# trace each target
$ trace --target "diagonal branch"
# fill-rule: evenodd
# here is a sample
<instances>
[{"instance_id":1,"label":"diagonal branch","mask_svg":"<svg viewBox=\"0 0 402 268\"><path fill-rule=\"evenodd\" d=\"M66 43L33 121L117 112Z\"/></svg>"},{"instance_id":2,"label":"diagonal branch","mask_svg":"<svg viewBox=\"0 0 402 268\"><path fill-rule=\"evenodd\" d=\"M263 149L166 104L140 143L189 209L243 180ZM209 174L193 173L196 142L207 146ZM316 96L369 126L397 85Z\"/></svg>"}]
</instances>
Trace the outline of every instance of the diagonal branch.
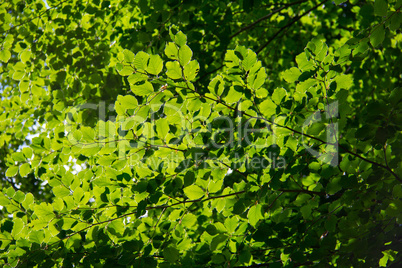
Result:
<instances>
[{"instance_id":1,"label":"diagonal branch","mask_svg":"<svg viewBox=\"0 0 402 268\"><path fill-rule=\"evenodd\" d=\"M280 12L282 10L290 6L306 2L308 0L303 0L299 1L286 4L283 7L279 8L264 16L252 23L242 28L235 33L229 37L231 39L243 32L249 29L254 27L257 24L269 18L275 14Z\"/></svg>"},{"instance_id":2,"label":"diagonal branch","mask_svg":"<svg viewBox=\"0 0 402 268\"><path fill-rule=\"evenodd\" d=\"M287 24L279 29L267 42L258 49L256 53L258 54L272 42L280 33L291 26L298 21L303 17L312 11L316 9L323 4L329 0L324 0L305 12L301 15L297 16L291 21Z\"/></svg>"}]
</instances>

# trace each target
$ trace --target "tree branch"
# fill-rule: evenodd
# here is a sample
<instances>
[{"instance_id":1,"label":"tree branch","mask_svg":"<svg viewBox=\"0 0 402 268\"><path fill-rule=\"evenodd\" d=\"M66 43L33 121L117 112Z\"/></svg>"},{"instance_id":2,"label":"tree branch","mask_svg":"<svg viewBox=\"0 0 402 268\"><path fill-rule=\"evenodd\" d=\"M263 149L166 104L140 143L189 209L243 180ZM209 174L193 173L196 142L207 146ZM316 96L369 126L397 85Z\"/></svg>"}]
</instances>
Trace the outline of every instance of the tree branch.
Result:
<instances>
[{"instance_id":1,"label":"tree branch","mask_svg":"<svg viewBox=\"0 0 402 268\"><path fill-rule=\"evenodd\" d=\"M254 22L242 28L235 33L229 37L231 39L243 32L253 27L257 24L269 18L273 15L290 6L291 6L305 2L307 1L305 0L295 2L286 4L282 7L277 9L266 15L258 19Z\"/></svg>"},{"instance_id":2,"label":"tree branch","mask_svg":"<svg viewBox=\"0 0 402 268\"><path fill-rule=\"evenodd\" d=\"M256 53L258 54L274 40L280 33L286 29L291 26L298 21L304 16L316 9L323 4L329 0L324 0L310 9L305 12L301 15L297 16L290 22L284 26L279 29L267 42L258 49Z\"/></svg>"}]
</instances>

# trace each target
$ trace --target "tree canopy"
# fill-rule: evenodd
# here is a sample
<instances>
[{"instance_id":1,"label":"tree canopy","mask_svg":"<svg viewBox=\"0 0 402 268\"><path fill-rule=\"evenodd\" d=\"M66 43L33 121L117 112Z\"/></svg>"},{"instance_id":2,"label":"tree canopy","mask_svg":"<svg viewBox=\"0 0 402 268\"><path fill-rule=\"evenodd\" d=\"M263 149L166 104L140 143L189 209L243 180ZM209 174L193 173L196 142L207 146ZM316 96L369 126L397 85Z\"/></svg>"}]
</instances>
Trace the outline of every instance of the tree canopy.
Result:
<instances>
[{"instance_id":1,"label":"tree canopy","mask_svg":"<svg viewBox=\"0 0 402 268\"><path fill-rule=\"evenodd\" d=\"M0 177L0 266L9 267L313 267L397 267L401 266L402 166L402 65L401 0L333 1L243 0L239 1L121 0L112 1L42 0L7 0L0 3Z\"/></svg>"}]
</instances>

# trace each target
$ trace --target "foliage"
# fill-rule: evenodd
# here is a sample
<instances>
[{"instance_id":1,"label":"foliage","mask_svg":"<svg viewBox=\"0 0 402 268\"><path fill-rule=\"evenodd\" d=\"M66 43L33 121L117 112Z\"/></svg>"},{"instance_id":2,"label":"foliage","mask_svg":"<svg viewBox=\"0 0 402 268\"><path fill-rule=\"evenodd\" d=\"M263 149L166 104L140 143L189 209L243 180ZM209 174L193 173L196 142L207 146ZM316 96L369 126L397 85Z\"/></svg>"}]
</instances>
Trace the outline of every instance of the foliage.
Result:
<instances>
[{"instance_id":1,"label":"foliage","mask_svg":"<svg viewBox=\"0 0 402 268\"><path fill-rule=\"evenodd\" d=\"M0 86L1 97L0 134L0 169L2 189L0 193L0 265L15 267L115 267L126 266L243 267L255 265L369 267L401 264L402 158L402 127L401 43L402 1L267 1L220 1L136 0L80 2L74 0L54 2L9 0L0 4Z\"/></svg>"}]
</instances>

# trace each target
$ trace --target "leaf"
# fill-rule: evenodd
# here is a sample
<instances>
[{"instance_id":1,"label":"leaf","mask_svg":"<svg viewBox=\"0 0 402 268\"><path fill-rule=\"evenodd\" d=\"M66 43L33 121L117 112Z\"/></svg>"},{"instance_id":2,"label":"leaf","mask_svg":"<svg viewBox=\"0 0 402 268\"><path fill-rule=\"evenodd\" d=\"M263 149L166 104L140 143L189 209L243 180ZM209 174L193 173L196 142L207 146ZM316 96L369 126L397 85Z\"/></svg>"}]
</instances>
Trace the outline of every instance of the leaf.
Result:
<instances>
[{"instance_id":1,"label":"leaf","mask_svg":"<svg viewBox=\"0 0 402 268\"><path fill-rule=\"evenodd\" d=\"M31 193L27 193L25 196L25 198L23 202L22 201L22 205L25 209L29 209L30 207L34 202L34 198L32 194Z\"/></svg>"},{"instance_id":2,"label":"leaf","mask_svg":"<svg viewBox=\"0 0 402 268\"><path fill-rule=\"evenodd\" d=\"M183 189L183 190L185 194L189 199L194 200L199 199L204 196L205 192L206 191L202 190L199 186L193 185L191 185L187 187Z\"/></svg>"},{"instance_id":3,"label":"leaf","mask_svg":"<svg viewBox=\"0 0 402 268\"><path fill-rule=\"evenodd\" d=\"M233 87L231 87L228 94L224 99L228 104L234 103L239 101L239 100L243 95L243 93L238 91Z\"/></svg>"},{"instance_id":4,"label":"leaf","mask_svg":"<svg viewBox=\"0 0 402 268\"><path fill-rule=\"evenodd\" d=\"M267 76L265 69L266 68L261 68L258 72L256 77L253 83L252 88L254 89L258 89L265 83Z\"/></svg>"},{"instance_id":5,"label":"leaf","mask_svg":"<svg viewBox=\"0 0 402 268\"><path fill-rule=\"evenodd\" d=\"M22 147L22 151L26 159L31 159L33 154L33 152L32 148L28 147L24 147L23 149Z\"/></svg>"},{"instance_id":6,"label":"leaf","mask_svg":"<svg viewBox=\"0 0 402 268\"><path fill-rule=\"evenodd\" d=\"M15 237L21 232L24 227L24 222L19 218L15 218L13 221L13 228L12 233L13 237Z\"/></svg>"},{"instance_id":7,"label":"leaf","mask_svg":"<svg viewBox=\"0 0 402 268\"><path fill-rule=\"evenodd\" d=\"M341 89L349 89L353 86L354 80L353 82L353 77L352 75L348 75L342 74L337 76L336 76L335 80L337 84L337 91Z\"/></svg>"},{"instance_id":8,"label":"leaf","mask_svg":"<svg viewBox=\"0 0 402 268\"><path fill-rule=\"evenodd\" d=\"M42 230L38 230L34 231L31 231L29 235L29 239L30 241L38 244L41 245L45 238L44 231Z\"/></svg>"},{"instance_id":9,"label":"leaf","mask_svg":"<svg viewBox=\"0 0 402 268\"><path fill-rule=\"evenodd\" d=\"M134 96L130 95L126 95L121 98L120 99L121 104L124 109L134 109L138 107L138 102L136 98Z\"/></svg>"},{"instance_id":10,"label":"leaf","mask_svg":"<svg viewBox=\"0 0 402 268\"><path fill-rule=\"evenodd\" d=\"M28 50L24 50L20 55L21 60L24 64L25 63L29 61L31 56L31 52Z\"/></svg>"},{"instance_id":11,"label":"leaf","mask_svg":"<svg viewBox=\"0 0 402 268\"><path fill-rule=\"evenodd\" d=\"M291 68L282 73L282 77L289 83L292 83L298 80L298 79L301 74L300 70L298 68L294 67Z\"/></svg>"},{"instance_id":12,"label":"leaf","mask_svg":"<svg viewBox=\"0 0 402 268\"><path fill-rule=\"evenodd\" d=\"M34 207L34 211L38 218L44 221L49 221L54 218L55 215L54 215L52 206L50 204L44 203L39 204L41 205L37 205Z\"/></svg>"},{"instance_id":13,"label":"leaf","mask_svg":"<svg viewBox=\"0 0 402 268\"><path fill-rule=\"evenodd\" d=\"M302 53L296 56L296 61L298 65L298 68L304 72L313 70L315 69L315 65L313 61L312 60L308 60L307 56L305 52Z\"/></svg>"},{"instance_id":14,"label":"leaf","mask_svg":"<svg viewBox=\"0 0 402 268\"><path fill-rule=\"evenodd\" d=\"M235 50L228 50L225 55L225 63L226 67L231 68L238 67L240 63L240 60L236 55L234 51Z\"/></svg>"},{"instance_id":15,"label":"leaf","mask_svg":"<svg viewBox=\"0 0 402 268\"><path fill-rule=\"evenodd\" d=\"M168 42L166 46L164 51L166 56L171 59L176 60L178 60L179 51L177 47L173 42Z\"/></svg>"},{"instance_id":16,"label":"leaf","mask_svg":"<svg viewBox=\"0 0 402 268\"><path fill-rule=\"evenodd\" d=\"M389 27L389 28L391 31L395 31L399 29L402 22L402 13L400 12L395 14L391 17L391 21ZM400 0L399 1L402 5L402 1Z\"/></svg>"},{"instance_id":17,"label":"leaf","mask_svg":"<svg viewBox=\"0 0 402 268\"><path fill-rule=\"evenodd\" d=\"M272 93L272 100L278 105L280 105L284 98L287 94L286 90L283 88L276 88L274 91L273 95Z\"/></svg>"},{"instance_id":18,"label":"leaf","mask_svg":"<svg viewBox=\"0 0 402 268\"><path fill-rule=\"evenodd\" d=\"M385 37L385 30L383 25L379 25L379 26L375 28L373 32L371 33L370 38L370 42L374 48L380 45L383 41Z\"/></svg>"},{"instance_id":19,"label":"leaf","mask_svg":"<svg viewBox=\"0 0 402 268\"><path fill-rule=\"evenodd\" d=\"M278 106L269 99L268 99L266 100L260 104L259 103L259 108L261 112L265 117L265 118L269 119L271 116L276 114L276 107Z\"/></svg>"},{"instance_id":20,"label":"leaf","mask_svg":"<svg viewBox=\"0 0 402 268\"><path fill-rule=\"evenodd\" d=\"M193 54L191 49L186 45L180 47L179 52L179 62L181 66L185 66L191 59Z\"/></svg>"},{"instance_id":21,"label":"leaf","mask_svg":"<svg viewBox=\"0 0 402 268\"><path fill-rule=\"evenodd\" d=\"M12 166L8 168L5 175L8 177L12 177L16 176L17 172L18 174L19 167L17 166Z\"/></svg>"},{"instance_id":22,"label":"leaf","mask_svg":"<svg viewBox=\"0 0 402 268\"><path fill-rule=\"evenodd\" d=\"M24 78L25 74L25 72L23 71L18 71L20 70L16 71L15 71L12 77L14 80L22 80Z\"/></svg>"},{"instance_id":23,"label":"leaf","mask_svg":"<svg viewBox=\"0 0 402 268\"><path fill-rule=\"evenodd\" d=\"M194 60L190 62L185 66L184 67L184 76L187 81L193 81L198 73L200 68L198 62Z\"/></svg>"},{"instance_id":24,"label":"leaf","mask_svg":"<svg viewBox=\"0 0 402 268\"><path fill-rule=\"evenodd\" d=\"M144 74L138 73L134 73L130 75L129 76L127 79L130 84L137 84L135 83L146 81L148 78L148 76Z\"/></svg>"},{"instance_id":25,"label":"leaf","mask_svg":"<svg viewBox=\"0 0 402 268\"><path fill-rule=\"evenodd\" d=\"M262 211L262 206L259 204L256 205L251 207L248 212L247 217L248 219L250 224L254 227L255 227L257 223L258 223L260 219L263 219Z\"/></svg>"},{"instance_id":26,"label":"leaf","mask_svg":"<svg viewBox=\"0 0 402 268\"><path fill-rule=\"evenodd\" d=\"M182 77L182 71L180 67L180 65L177 61L171 62L171 61L166 63L167 71L167 76L172 79L181 79Z\"/></svg>"},{"instance_id":27,"label":"leaf","mask_svg":"<svg viewBox=\"0 0 402 268\"><path fill-rule=\"evenodd\" d=\"M241 64L245 71L249 71L254 65L257 61L257 54L249 49L247 50L248 52L246 58L243 60Z\"/></svg>"},{"instance_id":28,"label":"leaf","mask_svg":"<svg viewBox=\"0 0 402 268\"><path fill-rule=\"evenodd\" d=\"M151 55L149 59L149 61L146 70L149 74L158 75L162 70L163 66L163 62L159 55Z\"/></svg>"},{"instance_id":29,"label":"leaf","mask_svg":"<svg viewBox=\"0 0 402 268\"><path fill-rule=\"evenodd\" d=\"M386 16L387 14L388 4L386 0L375 0L374 5L374 13L379 16Z\"/></svg>"},{"instance_id":30,"label":"leaf","mask_svg":"<svg viewBox=\"0 0 402 268\"><path fill-rule=\"evenodd\" d=\"M5 63L7 63L11 57L11 52L8 50L2 49L4 50L0 50L0 60Z\"/></svg>"},{"instance_id":31,"label":"leaf","mask_svg":"<svg viewBox=\"0 0 402 268\"><path fill-rule=\"evenodd\" d=\"M141 51L137 53L134 60L134 65L137 70L146 70L146 69L148 65L148 61L150 57L149 54L146 53L142 51Z\"/></svg>"},{"instance_id":32,"label":"leaf","mask_svg":"<svg viewBox=\"0 0 402 268\"><path fill-rule=\"evenodd\" d=\"M134 62L135 54L132 52L126 49L123 52L124 57L124 61L128 62L126 63L130 63Z\"/></svg>"},{"instance_id":33,"label":"leaf","mask_svg":"<svg viewBox=\"0 0 402 268\"><path fill-rule=\"evenodd\" d=\"M26 163L22 164L19 168L19 172L22 177L26 177L31 171L31 167L29 163Z\"/></svg>"},{"instance_id":34,"label":"leaf","mask_svg":"<svg viewBox=\"0 0 402 268\"><path fill-rule=\"evenodd\" d=\"M197 221L197 217L195 215L191 214L187 214L182 218L181 222L184 226L188 228L192 228L196 225Z\"/></svg>"},{"instance_id":35,"label":"leaf","mask_svg":"<svg viewBox=\"0 0 402 268\"><path fill-rule=\"evenodd\" d=\"M130 85L131 90L135 95L140 96L146 96L154 92L154 89L151 83L147 81L143 82L145 83L139 83Z\"/></svg>"},{"instance_id":36,"label":"leaf","mask_svg":"<svg viewBox=\"0 0 402 268\"><path fill-rule=\"evenodd\" d=\"M169 126L168 122L166 118L163 118L156 121L156 129L159 135L157 135L163 139L163 140L165 139L167 134L169 131Z\"/></svg>"},{"instance_id":37,"label":"leaf","mask_svg":"<svg viewBox=\"0 0 402 268\"><path fill-rule=\"evenodd\" d=\"M226 224L224 224L229 233L234 233L234 232L238 226L239 224L239 222L237 218L235 217L237 216L232 216L234 217L226 218L225 223Z\"/></svg>"},{"instance_id":38,"label":"leaf","mask_svg":"<svg viewBox=\"0 0 402 268\"><path fill-rule=\"evenodd\" d=\"M221 76L217 76L211 80L208 86L210 93L215 94L218 96L221 96L224 90L224 84L223 80Z\"/></svg>"},{"instance_id":39,"label":"leaf","mask_svg":"<svg viewBox=\"0 0 402 268\"><path fill-rule=\"evenodd\" d=\"M179 252L176 248L172 247L166 247L163 251L163 255L165 260L172 263L177 261L178 260L180 256Z\"/></svg>"},{"instance_id":40,"label":"leaf","mask_svg":"<svg viewBox=\"0 0 402 268\"><path fill-rule=\"evenodd\" d=\"M62 198L66 196L70 195L70 190L65 187L66 186L61 185L60 186L54 187L52 190L54 195L59 198Z\"/></svg>"},{"instance_id":41,"label":"leaf","mask_svg":"<svg viewBox=\"0 0 402 268\"><path fill-rule=\"evenodd\" d=\"M213 238L210 244L210 247L211 251L219 250L219 249L223 248L228 238L225 234L219 234Z\"/></svg>"},{"instance_id":42,"label":"leaf","mask_svg":"<svg viewBox=\"0 0 402 268\"><path fill-rule=\"evenodd\" d=\"M185 45L187 41L187 38L185 34L181 31L180 31L175 35L174 40L174 41L179 47L180 45L180 47Z\"/></svg>"},{"instance_id":43,"label":"leaf","mask_svg":"<svg viewBox=\"0 0 402 268\"><path fill-rule=\"evenodd\" d=\"M12 155L13 160L19 162L25 161L25 157L23 153L21 152L14 152Z\"/></svg>"},{"instance_id":44,"label":"leaf","mask_svg":"<svg viewBox=\"0 0 402 268\"><path fill-rule=\"evenodd\" d=\"M121 76L128 76L134 73L135 72L133 68L130 66L125 66L120 69L117 68L118 71Z\"/></svg>"},{"instance_id":45,"label":"leaf","mask_svg":"<svg viewBox=\"0 0 402 268\"><path fill-rule=\"evenodd\" d=\"M311 215L312 209L311 205L306 205L302 207L301 208L300 210L302 215L304 219L309 219Z\"/></svg>"}]
</instances>

